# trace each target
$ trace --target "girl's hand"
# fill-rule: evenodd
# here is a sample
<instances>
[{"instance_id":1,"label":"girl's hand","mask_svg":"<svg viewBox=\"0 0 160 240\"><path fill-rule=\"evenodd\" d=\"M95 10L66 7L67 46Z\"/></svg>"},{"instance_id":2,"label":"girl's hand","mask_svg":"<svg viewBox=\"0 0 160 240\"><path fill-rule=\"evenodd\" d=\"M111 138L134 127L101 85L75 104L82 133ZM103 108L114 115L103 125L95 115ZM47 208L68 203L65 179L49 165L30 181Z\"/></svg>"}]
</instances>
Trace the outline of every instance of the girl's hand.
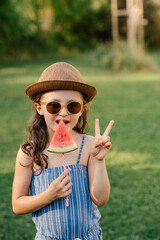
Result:
<instances>
[{"instance_id":1,"label":"girl's hand","mask_svg":"<svg viewBox=\"0 0 160 240\"><path fill-rule=\"evenodd\" d=\"M57 179L52 182L46 191L48 192L49 200L49 202L51 202L59 198L64 198L68 196L72 191L71 187L73 183L69 182L71 177L67 176L71 170L72 169L66 169Z\"/></svg>"},{"instance_id":2,"label":"girl's hand","mask_svg":"<svg viewBox=\"0 0 160 240\"><path fill-rule=\"evenodd\" d=\"M110 137L108 136L111 130L114 123L114 120L111 120L104 133L101 137L100 133L99 120L100 119L96 119L95 122L95 137L94 141L92 145L91 151L91 155L95 158L100 161L103 160L110 149L111 147Z\"/></svg>"}]
</instances>

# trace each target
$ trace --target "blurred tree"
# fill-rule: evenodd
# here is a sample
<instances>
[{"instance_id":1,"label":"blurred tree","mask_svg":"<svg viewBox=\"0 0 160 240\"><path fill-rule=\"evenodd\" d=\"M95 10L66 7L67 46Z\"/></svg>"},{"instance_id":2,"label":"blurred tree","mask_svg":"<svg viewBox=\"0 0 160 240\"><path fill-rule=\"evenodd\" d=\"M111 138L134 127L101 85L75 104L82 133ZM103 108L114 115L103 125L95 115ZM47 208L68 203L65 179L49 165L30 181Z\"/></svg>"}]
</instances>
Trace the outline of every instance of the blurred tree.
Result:
<instances>
[{"instance_id":1,"label":"blurred tree","mask_svg":"<svg viewBox=\"0 0 160 240\"><path fill-rule=\"evenodd\" d=\"M89 49L99 44L111 41L111 19L110 0L49 0L0 0L0 57L9 56L17 56L21 54L34 56L40 53L45 54L57 51L62 46L69 50L79 50L81 51ZM145 39L149 48L154 47L159 47L160 29L159 21L160 17L160 4L159 4L152 0L144 0L144 13L145 17L148 21L148 24L145 28ZM119 29L120 35L126 37L126 18L121 17L119 23ZM124 8L125 0L118 0L119 8Z\"/></svg>"},{"instance_id":2,"label":"blurred tree","mask_svg":"<svg viewBox=\"0 0 160 240\"><path fill-rule=\"evenodd\" d=\"M147 19L148 23L145 28L145 41L148 47L153 49L156 48L160 48L160 23L159 25L160 19L160 2L159 0L157 1L145 0L144 3L144 17Z\"/></svg>"},{"instance_id":3,"label":"blurred tree","mask_svg":"<svg viewBox=\"0 0 160 240\"><path fill-rule=\"evenodd\" d=\"M29 28L30 32L29 41L30 46L29 51L32 54L37 54L41 53L46 54L44 53L51 50L47 49L49 48L48 43L48 38L50 37L49 33L50 29L48 29L47 35L46 33L46 29L44 28L45 16L46 18L45 14L46 6L50 5L48 0L31 0L26 3L27 5L28 3L28 13L30 17L30 23Z\"/></svg>"},{"instance_id":4,"label":"blurred tree","mask_svg":"<svg viewBox=\"0 0 160 240\"><path fill-rule=\"evenodd\" d=\"M16 10L14 3L10 0L1 0L0 3L0 51L0 56L5 55L16 55L18 51L19 48L23 46L23 40L25 39L27 32L26 33L25 22L21 13Z\"/></svg>"},{"instance_id":5,"label":"blurred tree","mask_svg":"<svg viewBox=\"0 0 160 240\"><path fill-rule=\"evenodd\" d=\"M34 23L34 26L35 24L37 34L41 33L42 29L43 16L42 13L45 7L48 3L48 1L44 0L33 0L31 1L30 2L30 6L32 9L32 23Z\"/></svg>"},{"instance_id":6,"label":"blurred tree","mask_svg":"<svg viewBox=\"0 0 160 240\"><path fill-rule=\"evenodd\" d=\"M81 50L86 50L84 49L92 47L99 42L104 42L107 38L110 38L109 34L110 28L107 32L107 23L110 22L110 10L109 3L104 3L97 8L93 7L93 1L91 0L85 1L87 0L76 0L78 1L70 0L62 0L56 1L52 0L54 11L54 32L55 36L58 40L59 44L67 47L73 49L77 48Z\"/></svg>"},{"instance_id":7,"label":"blurred tree","mask_svg":"<svg viewBox=\"0 0 160 240\"><path fill-rule=\"evenodd\" d=\"M145 42L148 47L151 48L159 48L160 30L160 23L159 25L160 17L160 1L150 0L145 0L143 1L144 7L144 18L146 19L146 23L144 27ZM122 39L126 39L127 27L127 21L126 17L120 17L119 20L119 32ZM124 0L118 0L118 7L119 9L123 9L126 8L126 1Z\"/></svg>"},{"instance_id":8,"label":"blurred tree","mask_svg":"<svg viewBox=\"0 0 160 240\"><path fill-rule=\"evenodd\" d=\"M128 46L132 55L132 56L141 49L141 51L144 51L144 26L143 21L144 23L143 12L143 0L126 0L126 8L123 8L119 9L118 6L118 0L111 0L111 4L112 22L112 27L113 43L116 44L119 42L119 30L118 25L119 19L124 15L127 21L127 38Z\"/></svg>"}]
</instances>

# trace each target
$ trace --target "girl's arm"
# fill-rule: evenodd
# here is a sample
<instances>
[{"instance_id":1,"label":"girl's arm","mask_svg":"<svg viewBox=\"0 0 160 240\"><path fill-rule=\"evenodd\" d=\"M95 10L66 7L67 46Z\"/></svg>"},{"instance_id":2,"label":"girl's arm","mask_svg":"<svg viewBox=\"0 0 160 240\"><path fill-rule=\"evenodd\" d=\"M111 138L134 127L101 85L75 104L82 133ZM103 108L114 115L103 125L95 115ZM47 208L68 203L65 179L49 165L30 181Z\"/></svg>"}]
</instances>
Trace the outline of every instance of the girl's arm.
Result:
<instances>
[{"instance_id":1,"label":"girl's arm","mask_svg":"<svg viewBox=\"0 0 160 240\"><path fill-rule=\"evenodd\" d=\"M18 152L16 161L15 172L12 191L12 203L13 211L17 214L23 214L30 213L36 211L55 200L55 199L68 196L71 192L71 183L69 183L70 177L66 175L70 172L70 169L68 169L64 172L55 180L50 184L49 188L40 194L33 196L29 196L29 189L32 177L31 161L30 157L29 157L20 149Z\"/></svg>"},{"instance_id":2,"label":"girl's arm","mask_svg":"<svg viewBox=\"0 0 160 240\"><path fill-rule=\"evenodd\" d=\"M105 160L99 161L98 161L91 156L90 156L88 164L89 183L90 193L92 199L95 204L99 206L103 206L108 201L110 193L110 185L108 176L105 164Z\"/></svg>"},{"instance_id":3,"label":"girl's arm","mask_svg":"<svg viewBox=\"0 0 160 240\"><path fill-rule=\"evenodd\" d=\"M95 137L93 141L92 140L90 155L88 164L89 182L90 191L91 197L95 204L99 205L97 206L102 206L108 201L110 193L110 185L106 168L105 163L105 157L110 149L111 147L110 137L108 135L115 121L111 121L102 136L100 134L99 121L100 120L96 119L95 124Z\"/></svg>"}]
</instances>

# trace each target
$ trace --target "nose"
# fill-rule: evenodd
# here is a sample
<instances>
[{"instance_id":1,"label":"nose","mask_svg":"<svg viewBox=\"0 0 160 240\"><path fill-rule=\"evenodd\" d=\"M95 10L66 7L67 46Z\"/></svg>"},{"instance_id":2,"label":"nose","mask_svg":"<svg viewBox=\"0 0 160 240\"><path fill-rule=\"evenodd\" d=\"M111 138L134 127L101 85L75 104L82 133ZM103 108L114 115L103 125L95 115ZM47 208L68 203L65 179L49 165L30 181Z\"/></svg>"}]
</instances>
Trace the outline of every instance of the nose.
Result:
<instances>
[{"instance_id":1,"label":"nose","mask_svg":"<svg viewBox=\"0 0 160 240\"><path fill-rule=\"evenodd\" d=\"M68 115L68 114L67 110L65 106L64 105L61 109L61 112L60 110L59 115L64 116Z\"/></svg>"}]
</instances>

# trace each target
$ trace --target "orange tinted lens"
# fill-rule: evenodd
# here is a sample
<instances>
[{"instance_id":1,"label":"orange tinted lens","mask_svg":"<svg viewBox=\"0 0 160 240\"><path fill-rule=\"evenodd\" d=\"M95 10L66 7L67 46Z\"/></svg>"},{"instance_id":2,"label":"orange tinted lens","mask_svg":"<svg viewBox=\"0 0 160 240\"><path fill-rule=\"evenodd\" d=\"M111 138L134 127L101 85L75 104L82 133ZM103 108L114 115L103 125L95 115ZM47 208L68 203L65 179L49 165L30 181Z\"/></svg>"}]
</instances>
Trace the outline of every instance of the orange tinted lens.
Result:
<instances>
[{"instance_id":1,"label":"orange tinted lens","mask_svg":"<svg viewBox=\"0 0 160 240\"><path fill-rule=\"evenodd\" d=\"M61 107L60 103L56 102L51 102L47 104L46 108L49 113L54 114L58 113L60 111Z\"/></svg>"},{"instance_id":2,"label":"orange tinted lens","mask_svg":"<svg viewBox=\"0 0 160 240\"><path fill-rule=\"evenodd\" d=\"M80 112L81 110L81 104L78 102L72 102L68 104L67 107L68 111L73 114L76 114Z\"/></svg>"}]
</instances>

